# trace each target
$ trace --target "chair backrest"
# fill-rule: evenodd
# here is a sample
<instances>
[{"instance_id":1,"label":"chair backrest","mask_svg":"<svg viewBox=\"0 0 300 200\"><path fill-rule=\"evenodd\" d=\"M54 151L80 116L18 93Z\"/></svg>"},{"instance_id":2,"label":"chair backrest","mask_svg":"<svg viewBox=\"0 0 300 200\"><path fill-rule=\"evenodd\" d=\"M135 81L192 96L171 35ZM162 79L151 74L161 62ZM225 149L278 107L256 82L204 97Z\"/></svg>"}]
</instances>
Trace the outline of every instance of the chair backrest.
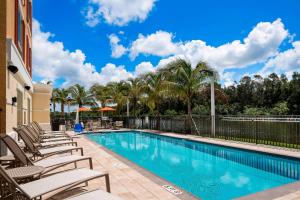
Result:
<instances>
[{"instance_id":1,"label":"chair backrest","mask_svg":"<svg viewBox=\"0 0 300 200\"><path fill-rule=\"evenodd\" d=\"M43 130L39 123L35 121L33 121L32 124L33 124L37 127L39 131L43 131Z\"/></svg>"},{"instance_id":2,"label":"chair backrest","mask_svg":"<svg viewBox=\"0 0 300 200\"><path fill-rule=\"evenodd\" d=\"M36 132L37 133L40 135L41 134L43 134L43 130L39 129L41 128L37 125L37 123L32 122L30 125Z\"/></svg>"},{"instance_id":3,"label":"chair backrest","mask_svg":"<svg viewBox=\"0 0 300 200\"><path fill-rule=\"evenodd\" d=\"M16 191L15 189L18 189L21 193L29 198L29 195L24 191L22 189L16 181L8 174L7 173L3 167L3 166L0 165L0 177L1 177L8 183L10 187L7 187L10 189L15 191L10 191L11 193L15 193ZM1 186L2 188L2 185Z\"/></svg>"},{"instance_id":4,"label":"chair backrest","mask_svg":"<svg viewBox=\"0 0 300 200\"><path fill-rule=\"evenodd\" d=\"M29 165L33 165L33 164L29 158L28 158L24 152L19 146L14 139L7 135L6 135L2 137L1 136L1 140L5 143L7 147L12 153L17 161L21 162L22 164L26 166Z\"/></svg>"},{"instance_id":5,"label":"chair backrest","mask_svg":"<svg viewBox=\"0 0 300 200\"><path fill-rule=\"evenodd\" d=\"M30 138L28 137L24 130L27 130L23 127L21 128L13 128L19 135L24 142L26 146L31 153L36 154L38 153L37 150L34 145Z\"/></svg>"},{"instance_id":6,"label":"chair backrest","mask_svg":"<svg viewBox=\"0 0 300 200\"><path fill-rule=\"evenodd\" d=\"M25 126L23 127L27 130L25 131L32 140L32 141L37 142L39 142L39 132L34 129L33 127L28 125L29 126Z\"/></svg>"}]
</instances>

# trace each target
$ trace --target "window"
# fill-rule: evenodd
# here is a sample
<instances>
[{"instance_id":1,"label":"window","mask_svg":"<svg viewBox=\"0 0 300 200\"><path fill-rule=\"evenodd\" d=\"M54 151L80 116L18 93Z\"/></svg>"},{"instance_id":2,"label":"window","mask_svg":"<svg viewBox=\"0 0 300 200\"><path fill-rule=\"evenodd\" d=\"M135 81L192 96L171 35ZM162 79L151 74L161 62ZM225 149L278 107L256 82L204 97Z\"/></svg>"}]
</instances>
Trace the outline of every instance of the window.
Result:
<instances>
[{"instance_id":1,"label":"window","mask_svg":"<svg viewBox=\"0 0 300 200\"><path fill-rule=\"evenodd\" d=\"M19 6L18 0L15 1L16 5L15 7L16 9L16 17L15 28L16 32L15 37L15 43L20 53L24 60L25 52L24 48L25 44L25 24Z\"/></svg>"},{"instance_id":2,"label":"window","mask_svg":"<svg viewBox=\"0 0 300 200\"><path fill-rule=\"evenodd\" d=\"M30 29L31 31L32 29L32 4L30 0L27 0L27 22L29 23Z\"/></svg>"},{"instance_id":3,"label":"window","mask_svg":"<svg viewBox=\"0 0 300 200\"><path fill-rule=\"evenodd\" d=\"M27 39L26 44L27 42L26 49L26 56L27 54L26 59L26 67L31 77L32 75L32 48L30 47L29 38L28 36Z\"/></svg>"}]
</instances>

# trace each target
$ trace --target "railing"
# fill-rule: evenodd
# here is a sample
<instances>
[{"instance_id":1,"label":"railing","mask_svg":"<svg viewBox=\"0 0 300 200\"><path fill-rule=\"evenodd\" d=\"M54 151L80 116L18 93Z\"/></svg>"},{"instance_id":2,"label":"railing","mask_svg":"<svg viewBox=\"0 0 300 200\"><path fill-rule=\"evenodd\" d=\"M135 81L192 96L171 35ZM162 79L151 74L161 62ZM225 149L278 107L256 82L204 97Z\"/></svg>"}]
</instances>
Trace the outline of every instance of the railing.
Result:
<instances>
[{"instance_id":1,"label":"railing","mask_svg":"<svg viewBox=\"0 0 300 200\"><path fill-rule=\"evenodd\" d=\"M215 137L223 139L260 144L270 145L283 147L300 149L300 116L216 116L215 124L216 128ZM213 137L211 133L211 116L204 116L194 115L190 127L186 116L152 116L146 117L144 116L140 117L112 116L112 121L123 121L126 128L139 129L147 129L186 134L190 129L190 133L194 135L198 135L206 137ZM81 118L81 121L85 122L89 120L99 120L100 117L88 117L86 118Z\"/></svg>"},{"instance_id":2,"label":"railing","mask_svg":"<svg viewBox=\"0 0 300 200\"><path fill-rule=\"evenodd\" d=\"M277 146L300 149L300 116L287 116L278 118L274 116L273 117L269 116L264 117L262 116L254 117L244 116L216 116L216 132L215 137L227 140L232 140L244 142ZM146 129L158 130L167 132L184 133L189 130L187 121L187 117L182 116L168 117L163 116L159 117L150 117L147 119L143 117L135 119L129 117L127 127L131 128ZM207 137L212 137L211 130L211 120L210 116L193 116L193 121L191 127L191 134Z\"/></svg>"}]
</instances>

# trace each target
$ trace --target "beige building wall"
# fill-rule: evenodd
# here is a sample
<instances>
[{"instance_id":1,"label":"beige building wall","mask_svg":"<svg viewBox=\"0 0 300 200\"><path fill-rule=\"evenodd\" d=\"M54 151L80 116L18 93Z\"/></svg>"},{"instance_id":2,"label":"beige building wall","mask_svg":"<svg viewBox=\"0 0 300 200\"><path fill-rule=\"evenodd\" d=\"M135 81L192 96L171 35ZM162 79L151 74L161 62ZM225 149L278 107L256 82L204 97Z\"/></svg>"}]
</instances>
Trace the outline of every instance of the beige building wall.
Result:
<instances>
[{"instance_id":1,"label":"beige building wall","mask_svg":"<svg viewBox=\"0 0 300 200\"><path fill-rule=\"evenodd\" d=\"M33 96L33 100L32 104L33 108L32 117L33 121L36 121L42 124L50 124L50 107L52 92L52 87L51 85L41 84L34 84L34 88L33 86L34 91Z\"/></svg>"},{"instance_id":2,"label":"beige building wall","mask_svg":"<svg viewBox=\"0 0 300 200\"><path fill-rule=\"evenodd\" d=\"M0 29L1 34L5 34L5 40L3 44L5 44L5 48L0 49L6 49L6 53L5 58L1 56L1 61L4 65L0 67L3 69L0 79L3 83L2 87L6 87L1 90L2 94L4 93L5 97L1 97L1 107L5 112L3 116L5 122L0 128L3 132L7 134L13 131L12 128L22 124L29 124L32 120L32 101L33 85L31 77L32 70L31 67L31 59L32 35L31 31L32 13L32 0L3 0L1 11L1 19L2 23ZM21 15L22 21L24 25L23 30L24 34L22 34L24 48L22 53L20 50L20 46L17 46L16 41L16 36L18 32L17 19L18 14L17 10L19 10ZM8 70L8 65L13 65L18 68L18 72L14 74ZM12 98L17 98L17 103L12 102ZM25 89L25 86L29 86L29 88Z\"/></svg>"}]
</instances>

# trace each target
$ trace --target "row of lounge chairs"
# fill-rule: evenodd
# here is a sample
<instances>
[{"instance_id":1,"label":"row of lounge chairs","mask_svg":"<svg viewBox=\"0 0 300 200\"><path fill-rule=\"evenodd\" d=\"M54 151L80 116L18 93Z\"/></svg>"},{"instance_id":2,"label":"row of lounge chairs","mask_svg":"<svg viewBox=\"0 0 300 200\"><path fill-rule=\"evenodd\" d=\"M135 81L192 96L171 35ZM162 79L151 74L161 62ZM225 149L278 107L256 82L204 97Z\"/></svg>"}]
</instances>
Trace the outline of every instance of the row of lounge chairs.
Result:
<instances>
[{"instance_id":1,"label":"row of lounge chairs","mask_svg":"<svg viewBox=\"0 0 300 200\"><path fill-rule=\"evenodd\" d=\"M0 165L0 199L41 199L46 195L48 199L61 192L67 191L83 184L87 185L88 182L95 179L104 177L106 184L106 192L99 189L93 191L85 192L75 196L66 199L73 200L101 199L104 200L120 200L120 198L110 194L110 190L109 173L102 171L97 171L93 170L92 158L83 155L83 148L76 145L78 144L72 140L74 139L64 132L47 132L42 129L38 123L34 122L27 126L21 126L14 129L25 144L22 148L17 142L7 135L1 137L2 142L6 144L7 147L14 156L14 162L6 165ZM9 172L17 169L20 173L25 167L38 166L43 167L44 170L39 174L33 177L19 180L12 177ZM86 168L77 168L77 162L84 161L89 162L90 169ZM59 172L53 171L59 168L62 168L73 163L76 169L61 170ZM80 151L81 155L73 154L77 151ZM67 155L66 153L72 153Z\"/></svg>"}]
</instances>

